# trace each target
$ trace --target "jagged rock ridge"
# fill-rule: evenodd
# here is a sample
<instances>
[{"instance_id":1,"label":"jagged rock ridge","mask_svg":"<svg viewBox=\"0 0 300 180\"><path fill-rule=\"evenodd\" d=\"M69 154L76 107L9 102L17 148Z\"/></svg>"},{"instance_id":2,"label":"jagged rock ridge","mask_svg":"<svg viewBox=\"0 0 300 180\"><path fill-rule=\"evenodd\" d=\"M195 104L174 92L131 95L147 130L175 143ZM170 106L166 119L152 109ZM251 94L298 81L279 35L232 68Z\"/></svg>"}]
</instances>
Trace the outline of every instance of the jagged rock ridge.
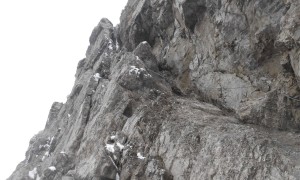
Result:
<instances>
[{"instance_id":1,"label":"jagged rock ridge","mask_svg":"<svg viewBox=\"0 0 300 180\"><path fill-rule=\"evenodd\" d=\"M194 179L300 179L299 127L300 123L299 98L300 75L299 71L300 15L300 3L296 0L229 0L129 0L121 16L119 25L115 27L106 19L102 19L92 32L86 57L78 63L74 87L65 104L55 102L52 107L44 130L31 139L25 160L19 164L15 172L11 175L10 180L29 179L55 180L144 179L151 180Z\"/></svg>"}]
</instances>

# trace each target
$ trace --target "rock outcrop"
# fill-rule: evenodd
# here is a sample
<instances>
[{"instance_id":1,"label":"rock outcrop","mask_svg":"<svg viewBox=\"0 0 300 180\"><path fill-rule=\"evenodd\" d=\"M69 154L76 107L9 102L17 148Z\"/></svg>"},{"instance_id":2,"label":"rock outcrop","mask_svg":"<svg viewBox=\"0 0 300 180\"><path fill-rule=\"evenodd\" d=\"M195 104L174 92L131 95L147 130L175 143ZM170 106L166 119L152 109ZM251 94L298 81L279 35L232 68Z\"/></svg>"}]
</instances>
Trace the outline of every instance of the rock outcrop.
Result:
<instances>
[{"instance_id":1,"label":"rock outcrop","mask_svg":"<svg viewBox=\"0 0 300 180\"><path fill-rule=\"evenodd\" d=\"M131 180L236 179L300 179L300 133L300 60L300 2L296 0L129 0L121 16L119 25L114 27L108 19L102 19L92 32L86 57L78 63L74 87L65 103L53 103L45 129L31 139L25 160L19 164L9 180L100 180L109 179Z\"/></svg>"}]
</instances>

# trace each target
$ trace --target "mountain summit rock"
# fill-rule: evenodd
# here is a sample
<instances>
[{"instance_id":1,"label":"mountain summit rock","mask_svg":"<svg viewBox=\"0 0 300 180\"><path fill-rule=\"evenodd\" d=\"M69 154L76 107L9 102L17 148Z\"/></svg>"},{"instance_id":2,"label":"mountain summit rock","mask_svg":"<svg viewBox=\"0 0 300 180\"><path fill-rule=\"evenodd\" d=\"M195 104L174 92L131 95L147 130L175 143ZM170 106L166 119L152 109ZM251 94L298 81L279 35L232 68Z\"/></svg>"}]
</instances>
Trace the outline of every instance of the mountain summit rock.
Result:
<instances>
[{"instance_id":1,"label":"mountain summit rock","mask_svg":"<svg viewBox=\"0 0 300 180\"><path fill-rule=\"evenodd\" d=\"M108 19L102 19L92 32L86 55L78 64L74 86L65 103L54 103L52 107L44 130L35 135L30 141L25 160L18 165L8 180L183 180L226 179L300 179L300 88L300 1L296 0L129 0L120 18L120 24L114 27Z\"/></svg>"}]
</instances>

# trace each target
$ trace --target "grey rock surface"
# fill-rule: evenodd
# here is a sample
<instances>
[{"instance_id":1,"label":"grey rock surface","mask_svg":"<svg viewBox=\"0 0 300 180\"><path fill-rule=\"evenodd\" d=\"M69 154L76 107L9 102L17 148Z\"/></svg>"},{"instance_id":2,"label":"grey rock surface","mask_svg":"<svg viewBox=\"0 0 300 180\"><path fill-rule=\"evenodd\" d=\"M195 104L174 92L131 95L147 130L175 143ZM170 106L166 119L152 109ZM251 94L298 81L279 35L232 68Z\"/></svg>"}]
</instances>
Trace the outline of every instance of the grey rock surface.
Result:
<instances>
[{"instance_id":1,"label":"grey rock surface","mask_svg":"<svg viewBox=\"0 0 300 180\"><path fill-rule=\"evenodd\" d=\"M230 0L129 0L121 16L119 25L114 27L108 19L102 19L92 32L85 58L79 61L75 77L74 87L65 103L54 103L51 108L45 129L33 137L30 141L25 160L18 165L8 180L102 180L107 179L130 180L239 179L300 179L300 108L300 85L299 45L300 41L300 3L296 0Z\"/></svg>"}]
</instances>

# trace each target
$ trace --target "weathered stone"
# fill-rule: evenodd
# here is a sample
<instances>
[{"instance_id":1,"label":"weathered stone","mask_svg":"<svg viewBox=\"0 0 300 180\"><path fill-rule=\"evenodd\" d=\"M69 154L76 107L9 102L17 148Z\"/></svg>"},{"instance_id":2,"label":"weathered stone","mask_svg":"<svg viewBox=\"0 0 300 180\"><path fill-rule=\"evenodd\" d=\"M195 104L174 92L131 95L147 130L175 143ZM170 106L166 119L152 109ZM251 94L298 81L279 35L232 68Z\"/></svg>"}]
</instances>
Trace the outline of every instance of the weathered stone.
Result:
<instances>
[{"instance_id":1,"label":"weathered stone","mask_svg":"<svg viewBox=\"0 0 300 180\"><path fill-rule=\"evenodd\" d=\"M195 179L300 179L299 129L300 125L300 82L299 48L300 40L300 3L296 0L259 0L253 1L227 0L128 0L128 4L122 12L120 25L114 28L108 19L102 19L92 32L86 57L78 63L74 87L68 98L66 103L53 103L45 129L31 139L25 160L19 164L9 180L29 179L28 173L31 172L43 179L87 180L94 179L143 179L148 180ZM55 171L50 170L51 165L55 167Z\"/></svg>"},{"instance_id":2,"label":"weathered stone","mask_svg":"<svg viewBox=\"0 0 300 180\"><path fill-rule=\"evenodd\" d=\"M150 45L145 41L141 43L140 43L134 51L134 54L140 58L145 64L148 70L148 67L151 70L156 71L158 70L158 66L156 58L152 53L151 50L152 50Z\"/></svg>"},{"instance_id":3,"label":"weathered stone","mask_svg":"<svg viewBox=\"0 0 300 180\"><path fill-rule=\"evenodd\" d=\"M43 180L50 180L54 179L57 173L58 172L54 169L52 169L50 168L54 166L52 166L47 168L43 171L43 176L40 178Z\"/></svg>"},{"instance_id":4,"label":"weathered stone","mask_svg":"<svg viewBox=\"0 0 300 180\"><path fill-rule=\"evenodd\" d=\"M53 122L54 121L58 120L57 119L58 114L61 109L63 105L63 103L54 102L52 105L52 106L49 113L48 119L46 125L46 127L49 127Z\"/></svg>"},{"instance_id":5,"label":"weathered stone","mask_svg":"<svg viewBox=\"0 0 300 180\"><path fill-rule=\"evenodd\" d=\"M74 178L70 176L64 176L63 175L62 180L74 180Z\"/></svg>"}]
</instances>

